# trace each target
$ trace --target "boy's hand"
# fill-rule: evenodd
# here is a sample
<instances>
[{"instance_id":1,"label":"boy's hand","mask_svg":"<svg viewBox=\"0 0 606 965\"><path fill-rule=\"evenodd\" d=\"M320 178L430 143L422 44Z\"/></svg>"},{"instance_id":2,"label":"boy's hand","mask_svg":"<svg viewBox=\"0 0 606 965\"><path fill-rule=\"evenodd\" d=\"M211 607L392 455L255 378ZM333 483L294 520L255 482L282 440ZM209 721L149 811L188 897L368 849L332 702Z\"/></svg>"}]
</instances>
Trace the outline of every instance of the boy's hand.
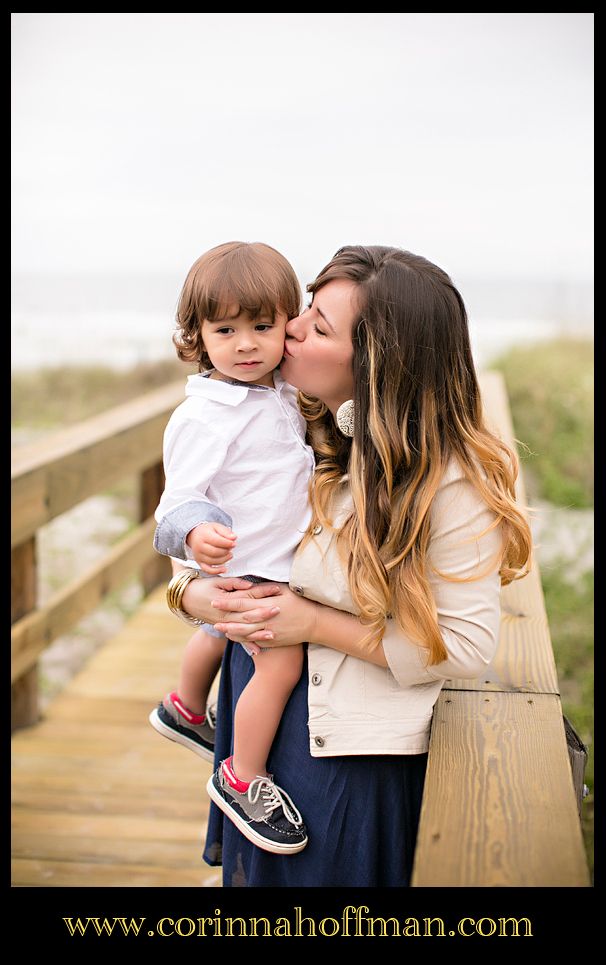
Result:
<instances>
[{"instance_id":1,"label":"boy's hand","mask_svg":"<svg viewBox=\"0 0 606 965\"><path fill-rule=\"evenodd\" d=\"M216 576L226 571L226 566L223 565L233 558L233 550L237 537L228 527L218 523L207 522L197 526L189 532L186 541L192 552L193 557L204 573Z\"/></svg>"}]
</instances>

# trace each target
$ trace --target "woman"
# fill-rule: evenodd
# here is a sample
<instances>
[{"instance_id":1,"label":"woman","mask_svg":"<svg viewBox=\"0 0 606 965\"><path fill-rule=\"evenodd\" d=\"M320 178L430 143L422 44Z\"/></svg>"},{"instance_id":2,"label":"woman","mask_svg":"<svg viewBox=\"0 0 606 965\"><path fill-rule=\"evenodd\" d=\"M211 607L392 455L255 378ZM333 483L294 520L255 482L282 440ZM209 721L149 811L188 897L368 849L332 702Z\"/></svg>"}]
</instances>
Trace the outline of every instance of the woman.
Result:
<instances>
[{"instance_id":1,"label":"woman","mask_svg":"<svg viewBox=\"0 0 606 965\"><path fill-rule=\"evenodd\" d=\"M517 457L484 426L463 301L448 276L430 261L393 247L342 247L309 287L313 300L302 315L288 323L283 377L298 388L318 466L311 484L312 521L296 555L289 586L264 584L248 588L239 580L191 580L179 601L186 613L213 623L230 638L222 666L215 763L230 755L232 709L254 669L239 643L281 647L308 640L303 674L286 707L267 765L278 784L292 790L309 831L309 846L298 855L282 857L252 846L212 805L204 860L224 866L224 886L407 886L410 882L434 704L445 679L478 677L492 659L498 642L500 585L524 575L530 552L530 530L514 499Z\"/></svg>"}]
</instances>

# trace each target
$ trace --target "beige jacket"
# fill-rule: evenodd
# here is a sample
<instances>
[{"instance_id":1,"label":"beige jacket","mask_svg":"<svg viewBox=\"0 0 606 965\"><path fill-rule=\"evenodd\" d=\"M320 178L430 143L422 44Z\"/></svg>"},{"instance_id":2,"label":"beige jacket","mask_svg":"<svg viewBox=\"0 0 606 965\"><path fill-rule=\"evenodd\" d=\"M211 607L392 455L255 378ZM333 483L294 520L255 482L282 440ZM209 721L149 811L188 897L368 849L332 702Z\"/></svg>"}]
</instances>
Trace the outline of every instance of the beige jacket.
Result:
<instances>
[{"instance_id":1,"label":"beige jacket","mask_svg":"<svg viewBox=\"0 0 606 965\"><path fill-rule=\"evenodd\" d=\"M477 538L495 518L472 485L465 478L457 460L451 460L432 505L428 571L437 609L438 621L449 657L443 662L426 669L427 652L402 633L393 620L388 619L383 643L388 669L329 648L331 643L308 645L309 683L308 691L310 752L313 757L376 754L417 754L427 752L433 708L445 679L480 677L494 656L498 641L500 610L500 579L498 575L501 541L501 527ZM291 571L290 589L308 598L351 613L359 612L353 602L332 532L318 530L313 540L297 552ZM353 508L345 477L341 494L335 505L333 524L339 527ZM449 581L432 572L431 567L453 576L463 577L485 572L493 559L489 574L467 583Z\"/></svg>"}]
</instances>

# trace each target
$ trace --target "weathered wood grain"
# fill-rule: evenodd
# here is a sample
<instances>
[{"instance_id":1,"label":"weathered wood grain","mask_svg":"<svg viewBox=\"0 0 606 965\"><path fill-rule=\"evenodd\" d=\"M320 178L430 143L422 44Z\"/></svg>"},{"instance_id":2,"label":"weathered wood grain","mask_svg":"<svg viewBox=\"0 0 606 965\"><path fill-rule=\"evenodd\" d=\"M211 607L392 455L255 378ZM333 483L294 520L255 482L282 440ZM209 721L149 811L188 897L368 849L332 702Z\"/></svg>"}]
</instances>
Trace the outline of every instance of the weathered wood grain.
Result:
<instances>
[{"instance_id":1,"label":"weathered wood grain","mask_svg":"<svg viewBox=\"0 0 606 965\"><path fill-rule=\"evenodd\" d=\"M90 496L106 489L129 475L138 473L161 461L163 432L172 411L183 398L183 384L180 380L38 441L33 445L21 447L13 452L11 480L12 520L11 546L19 545L49 521Z\"/></svg>"},{"instance_id":2,"label":"weathered wood grain","mask_svg":"<svg viewBox=\"0 0 606 965\"><path fill-rule=\"evenodd\" d=\"M80 577L63 588L43 607L25 616L14 625L11 632L11 680L15 681L36 662L39 655L53 640L73 627L79 620L97 607L106 595L116 589L148 559L154 554L152 540L156 523L152 517L120 541L96 564Z\"/></svg>"},{"instance_id":3,"label":"weathered wood grain","mask_svg":"<svg viewBox=\"0 0 606 965\"><path fill-rule=\"evenodd\" d=\"M177 678L182 652L190 631L166 608L163 586L153 593L121 631L96 653L47 710L44 719L34 726L17 732L12 741L12 837L14 886L186 887L221 886L221 870L206 865L201 858L209 804L205 786L213 766L185 749L160 737L148 724L148 714ZM132 668L125 676L138 682L136 696L123 689L122 659Z\"/></svg>"},{"instance_id":4,"label":"weathered wood grain","mask_svg":"<svg viewBox=\"0 0 606 965\"><path fill-rule=\"evenodd\" d=\"M491 887L590 886L559 700L555 695L504 693L442 692L434 710L426 784L415 859L412 886Z\"/></svg>"},{"instance_id":5,"label":"weathered wood grain","mask_svg":"<svg viewBox=\"0 0 606 965\"><path fill-rule=\"evenodd\" d=\"M11 553L11 623L13 627L21 619L34 610L36 605L37 549L36 536L31 536L19 545L13 547ZM11 686L11 730L33 724L38 718L39 683L37 666L34 662Z\"/></svg>"},{"instance_id":6,"label":"weathered wood grain","mask_svg":"<svg viewBox=\"0 0 606 965\"><path fill-rule=\"evenodd\" d=\"M590 884L560 700L558 681L538 568L534 559L530 574L502 589L502 616L498 650L489 671L479 680L446 680L433 714L428 764L411 886L586 886ZM512 449L516 446L503 378L498 372L485 372L480 378L484 412L488 424ZM526 496L521 474L516 485L517 502L524 508Z\"/></svg>"}]
</instances>

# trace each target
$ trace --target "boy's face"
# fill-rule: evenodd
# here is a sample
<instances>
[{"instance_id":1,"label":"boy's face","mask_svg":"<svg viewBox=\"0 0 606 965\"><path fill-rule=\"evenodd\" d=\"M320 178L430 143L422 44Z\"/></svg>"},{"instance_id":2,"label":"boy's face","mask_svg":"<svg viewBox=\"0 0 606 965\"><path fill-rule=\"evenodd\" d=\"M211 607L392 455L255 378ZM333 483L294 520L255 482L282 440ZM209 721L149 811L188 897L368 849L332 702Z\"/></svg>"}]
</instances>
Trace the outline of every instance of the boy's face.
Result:
<instances>
[{"instance_id":1,"label":"boy's face","mask_svg":"<svg viewBox=\"0 0 606 965\"><path fill-rule=\"evenodd\" d=\"M230 306L227 316L220 321L211 322L205 318L202 325L202 336L206 350L215 369L224 376L253 384L273 386L273 371L283 359L287 314L277 310L274 321L269 317L260 316L253 320L246 313L238 312L238 305Z\"/></svg>"}]
</instances>

